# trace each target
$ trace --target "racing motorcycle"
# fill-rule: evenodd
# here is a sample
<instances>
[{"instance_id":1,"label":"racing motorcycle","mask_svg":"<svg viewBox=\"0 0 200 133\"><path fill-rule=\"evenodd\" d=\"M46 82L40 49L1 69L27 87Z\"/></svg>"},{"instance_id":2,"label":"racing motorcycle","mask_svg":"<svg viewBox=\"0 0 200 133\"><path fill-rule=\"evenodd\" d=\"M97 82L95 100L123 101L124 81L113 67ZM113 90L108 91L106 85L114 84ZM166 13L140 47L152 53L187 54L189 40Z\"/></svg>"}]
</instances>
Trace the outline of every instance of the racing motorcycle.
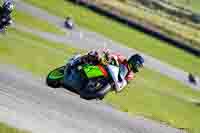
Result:
<instances>
[{"instance_id":1,"label":"racing motorcycle","mask_svg":"<svg viewBox=\"0 0 200 133\"><path fill-rule=\"evenodd\" d=\"M79 66L77 67L79 68L70 68L70 70L64 66L58 68L50 72L47 77L46 82L48 86L56 88L62 86L79 93L82 98L89 99L103 99L106 94L114 88L114 83L113 76L118 76L119 71L119 67L113 65L109 65L103 66L105 65L98 65L84 64ZM115 73L114 75L110 73ZM113 69L108 69L108 68L112 68Z\"/></svg>"},{"instance_id":2,"label":"racing motorcycle","mask_svg":"<svg viewBox=\"0 0 200 133\"><path fill-rule=\"evenodd\" d=\"M73 20L69 17L67 17L64 23L65 27L69 29L73 29L74 28L74 24Z\"/></svg>"},{"instance_id":3,"label":"racing motorcycle","mask_svg":"<svg viewBox=\"0 0 200 133\"><path fill-rule=\"evenodd\" d=\"M9 25L8 22L9 21L12 19L8 16L2 15L0 18L0 31L1 33L5 33L8 25Z\"/></svg>"},{"instance_id":4,"label":"racing motorcycle","mask_svg":"<svg viewBox=\"0 0 200 133\"><path fill-rule=\"evenodd\" d=\"M4 23L7 21L6 18L0 17L0 31L1 33L5 33L6 29L6 25Z\"/></svg>"}]
</instances>

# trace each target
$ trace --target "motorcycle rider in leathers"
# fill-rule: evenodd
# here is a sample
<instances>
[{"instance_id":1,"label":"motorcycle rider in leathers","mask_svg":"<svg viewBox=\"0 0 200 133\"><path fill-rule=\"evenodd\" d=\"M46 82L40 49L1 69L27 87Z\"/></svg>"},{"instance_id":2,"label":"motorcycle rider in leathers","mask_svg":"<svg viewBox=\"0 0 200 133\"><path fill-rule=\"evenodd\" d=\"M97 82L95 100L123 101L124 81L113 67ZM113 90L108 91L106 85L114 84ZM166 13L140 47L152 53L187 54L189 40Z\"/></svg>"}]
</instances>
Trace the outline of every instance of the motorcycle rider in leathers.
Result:
<instances>
[{"instance_id":1,"label":"motorcycle rider in leathers","mask_svg":"<svg viewBox=\"0 0 200 133\"><path fill-rule=\"evenodd\" d=\"M122 91L125 86L126 86L128 82L134 78L134 74L140 71L138 70L143 67L144 61L143 57L141 55L137 54L132 55L128 60L125 56L124 56L118 53L113 53L111 52L107 49L101 49L99 50L94 50L90 51L85 55L77 55L72 58L67 65L67 67L76 67L80 65L81 64L95 64L93 65L102 64L106 65L109 64L120 67L119 68L119 74L117 79L116 76L112 76L114 81L116 93ZM70 69L67 70L70 71ZM111 69L113 68L108 68Z\"/></svg>"}]
</instances>

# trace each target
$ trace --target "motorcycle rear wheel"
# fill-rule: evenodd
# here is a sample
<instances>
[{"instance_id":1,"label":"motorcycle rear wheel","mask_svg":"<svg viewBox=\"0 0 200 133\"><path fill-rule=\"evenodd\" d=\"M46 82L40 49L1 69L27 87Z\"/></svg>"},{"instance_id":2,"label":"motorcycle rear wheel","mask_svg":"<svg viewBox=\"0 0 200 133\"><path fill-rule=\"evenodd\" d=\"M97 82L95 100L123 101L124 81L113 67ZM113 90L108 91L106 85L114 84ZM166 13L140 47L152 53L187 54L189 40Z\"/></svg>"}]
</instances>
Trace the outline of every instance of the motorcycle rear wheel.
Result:
<instances>
[{"instance_id":1,"label":"motorcycle rear wheel","mask_svg":"<svg viewBox=\"0 0 200 133\"><path fill-rule=\"evenodd\" d=\"M80 91L82 92L80 93L82 98L87 99L98 99L102 100L109 91L111 91L112 87L111 86L106 79L105 80L101 80L96 82L95 84L99 86L90 86L90 84L88 84L84 87L86 88Z\"/></svg>"}]
</instances>

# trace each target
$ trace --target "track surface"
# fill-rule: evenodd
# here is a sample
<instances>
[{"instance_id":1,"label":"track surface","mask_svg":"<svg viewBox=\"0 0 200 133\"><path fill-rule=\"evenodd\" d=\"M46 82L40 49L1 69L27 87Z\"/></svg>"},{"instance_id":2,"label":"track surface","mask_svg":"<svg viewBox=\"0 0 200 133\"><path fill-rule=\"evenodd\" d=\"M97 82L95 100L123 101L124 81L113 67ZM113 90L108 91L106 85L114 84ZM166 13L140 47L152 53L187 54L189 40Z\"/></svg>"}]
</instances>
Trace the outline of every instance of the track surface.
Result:
<instances>
[{"instance_id":1,"label":"track surface","mask_svg":"<svg viewBox=\"0 0 200 133\"><path fill-rule=\"evenodd\" d=\"M82 28L78 27L74 30L70 31L70 34L66 34L65 36L61 36L53 34L41 32L30 29L19 27L26 31L28 31L38 35L46 39L58 42L71 44L75 47L86 49L90 49L99 48L105 47L122 53L127 56L129 56L134 53L139 53L143 55L146 61L145 62L145 66L149 68L159 72L169 77L177 80L183 83L184 84L189 86L194 89L199 90L200 90L200 82L198 82L196 86L188 82L188 73L180 69L174 67L168 64L162 62L150 56L146 55L145 54L132 49L128 48L101 35L87 30ZM19 10L29 13L34 16L45 20L63 29L63 22L64 20L56 16L52 15L47 12L43 10L28 4L24 3L20 0L15 0L16 4L17 10Z\"/></svg>"},{"instance_id":2,"label":"track surface","mask_svg":"<svg viewBox=\"0 0 200 133\"><path fill-rule=\"evenodd\" d=\"M27 72L17 70L17 68L6 65L0 65L0 120L8 123L14 126L32 131L34 133L91 133L183 133L176 129L165 126L153 121L145 119L141 117L134 117L130 118L126 113L122 113L113 109L113 108L98 101L87 101L79 98L79 96L73 94L61 88L55 89L49 88L44 85L43 81L37 79L31 76L31 74Z\"/></svg>"}]
</instances>

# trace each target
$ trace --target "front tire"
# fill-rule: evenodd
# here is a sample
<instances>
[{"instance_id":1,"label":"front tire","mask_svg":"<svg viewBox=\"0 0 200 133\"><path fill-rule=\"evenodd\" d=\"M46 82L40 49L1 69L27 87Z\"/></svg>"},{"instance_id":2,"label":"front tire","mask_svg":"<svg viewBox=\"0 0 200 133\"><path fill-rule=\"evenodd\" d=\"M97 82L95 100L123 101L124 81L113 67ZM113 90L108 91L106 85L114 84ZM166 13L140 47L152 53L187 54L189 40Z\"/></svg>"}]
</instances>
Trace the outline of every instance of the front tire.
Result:
<instances>
[{"instance_id":1,"label":"front tire","mask_svg":"<svg viewBox=\"0 0 200 133\"><path fill-rule=\"evenodd\" d=\"M54 70L49 73L46 79L46 84L51 87L56 88L60 87L62 85L61 81L62 81L64 76L64 72L65 66L61 66L63 67L60 67Z\"/></svg>"}]
</instances>

